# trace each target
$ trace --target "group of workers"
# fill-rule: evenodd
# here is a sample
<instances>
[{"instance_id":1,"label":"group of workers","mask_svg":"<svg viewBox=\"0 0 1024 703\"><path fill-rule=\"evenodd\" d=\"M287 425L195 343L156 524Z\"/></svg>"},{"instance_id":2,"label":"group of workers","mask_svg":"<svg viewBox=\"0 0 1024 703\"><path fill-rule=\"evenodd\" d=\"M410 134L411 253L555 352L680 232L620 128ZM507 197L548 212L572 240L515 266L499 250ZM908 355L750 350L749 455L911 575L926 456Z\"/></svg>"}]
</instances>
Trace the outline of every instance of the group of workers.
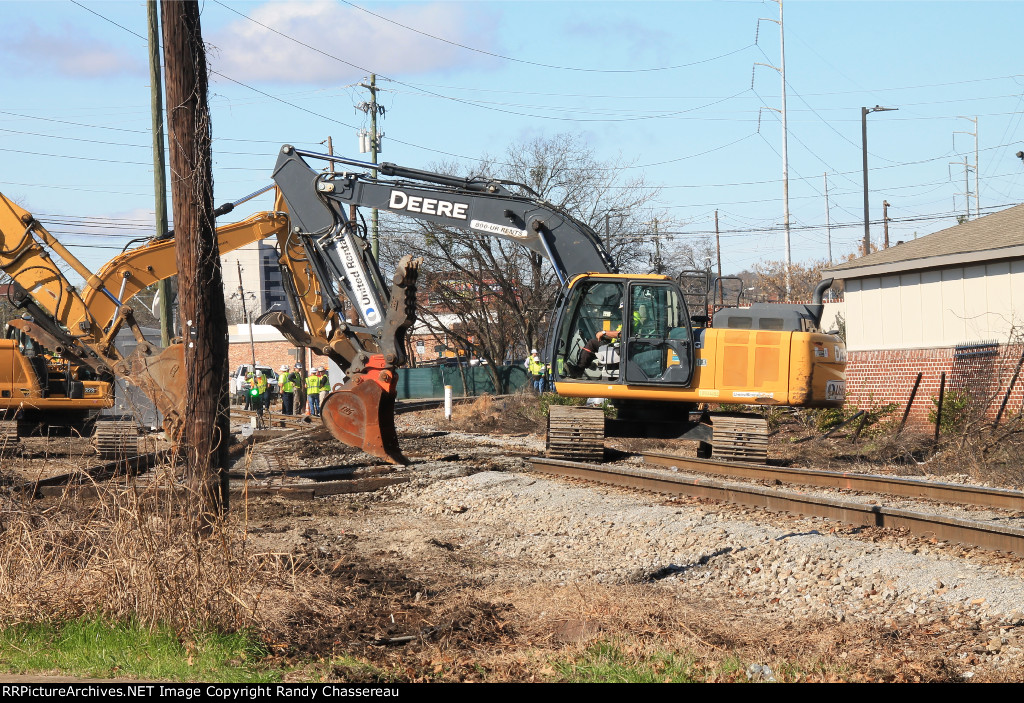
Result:
<instances>
[{"instance_id":1,"label":"group of workers","mask_svg":"<svg viewBox=\"0 0 1024 703\"><path fill-rule=\"evenodd\" d=\"M331 387L326 367L313 367L303 380L301 363L297 363L293 369L287 365L282 365L279 370L279 377L282 406L281 413L287 415L300 415L304 398L308 406L308 414L320 416L322 403ZM250 390L246 395L246 409L252 409L258 412L269 408L268 381L265 375L258 368L254 373L250 371L246 373L245 380Z\"/></svg>"}]
</instances>

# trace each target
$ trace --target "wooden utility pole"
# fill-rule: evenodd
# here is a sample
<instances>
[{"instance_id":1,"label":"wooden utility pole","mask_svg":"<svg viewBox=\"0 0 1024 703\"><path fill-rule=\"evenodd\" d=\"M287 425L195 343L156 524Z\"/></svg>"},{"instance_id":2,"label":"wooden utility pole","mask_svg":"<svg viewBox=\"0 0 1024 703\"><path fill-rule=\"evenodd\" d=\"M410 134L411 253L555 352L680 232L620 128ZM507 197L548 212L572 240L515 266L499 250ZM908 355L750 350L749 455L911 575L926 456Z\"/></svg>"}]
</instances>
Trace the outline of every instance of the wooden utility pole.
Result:
<instances>
[{"instance_id":1,"label":"wooden utility pole","mask_svg":"<svg viewBox=\"0 0 1024 703\"><path fill-rule=\"evenodd\" d=\"M724 305L724 289L721 280L722 274L720 239L718 211L716 208L715 213L715 226L716 246L717 272L719 280L718 286L719 290L720 305Z\"/></svg>"},{"instance_id":2,"label":"wooden utility pole","mask_svg":"<svg viewBox=\"0 0 1024 703\"><path fill-rule=\"evenodd\" d=\"M189 480L205 514L211 516L218 506L218 482L222 506L227 509L226 468L229 431L228 412L227 326L223 295L223 282L214 217L207 65L201 33L199 3L195 0L161 0L163 27L167 116L177 267L179 274L179 313L183 331L186 396L182 435L176 438L184 449Z\"/></svg>"},{"instance_id":3,"label":"wooden utility pole","mask_svg":"<svg viewBox=\"0 0 1024 703\"><path fill-rule=\"evenodd\" d=\"M369 144L372 163L377 165L380 142L377 125L377 117L379 112L383 115L383 108L378 106L377 99L377 93L376 78L375 74L370 74L369 84L363 83L358 84L370 91L370 103L362 103L359 107L369 114L371 121L371 128L369 138ZM378 261L379 245L379 217L377 208L372 208L371 213L371 252L374 259ZM371 169L371 174L375 179L378 175L378 169Z\"/></svg>"},{"instance_id":4,"label":"wooden utility pole","mask_svg":"<svg viewBox=\"0 0 1024 703\"><path fill-rule=\"evenodd\" d=\"M151 118L153 138L153 150L156 238L163 238L168 230L165 169L162 88L160 73L160 52L159 29L157 0L147 0L149 59L151 87ZM163 279L158 283L159 315L161 330L161 345L167 348L173 335L172 284L169 279Z\"/></svg>"},{"instance_id":5,"label":"wooden utility pole","mask_svg":"<svg viewBox=\"0 0 1024 703\"><path fill-rule=\"evenodd\" d=\"M660 246L659 223L658 219L654 218L653 222L654 228L654 234L655 254L653 263L655 268L655 273L659 275L663 273L663 269Z\"/></svg>"},{"instance_id":6,"label":"wooden utility pole","mask_svg":"<svg viewBox=\"0 0 1024 703\"><path fill-rule=\"evenodd\" d=\"M883 200L883 221L884 243L884 247L885 249L889 248L889 236L888 225L889 221L888 212L889 203L885 200Z\"/></svg>"},{"instance_id":7,"label":"wooden utility pole","mask_svg":"<svg viewBox=\"0 0 1024 703\"><path fill-rule=\"evenodd\" d=\"M830 211L828 194L827 171L824 174L824 188L825 204L826 226L828 253L828 258L829 266L831 267L833 263L832 252L831 235Z\"/></svg>"}]
</instances>

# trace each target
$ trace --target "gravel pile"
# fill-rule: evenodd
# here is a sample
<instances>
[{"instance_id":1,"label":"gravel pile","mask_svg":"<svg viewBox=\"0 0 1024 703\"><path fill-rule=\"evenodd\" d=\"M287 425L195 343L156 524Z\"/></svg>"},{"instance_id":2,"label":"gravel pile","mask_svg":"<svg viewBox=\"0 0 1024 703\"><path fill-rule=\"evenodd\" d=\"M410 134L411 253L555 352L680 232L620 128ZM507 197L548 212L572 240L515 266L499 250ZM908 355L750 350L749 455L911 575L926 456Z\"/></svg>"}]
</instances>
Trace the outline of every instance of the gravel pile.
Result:
<instances>
[{"instance_id":1,"label":"gravel pile","mask_svg":"<svg viewBox=\"0 0 1024 703\"><path fill-rule=\"evenodd\" d=\"M1020 568L1014 559L1009 567L975 562L941 546L928 547L920 540L887 536L874 543L855 530L823 520L772 515L761 511L688 501L667 505L662 498L601 487L567 483L527 474L485 472L421 486L403 494L403 502L422 518L445 518L452 528L448 536L463 549L483 556L482 564L502 565L475 573L482 581L515 578L524 583L547 581L562 585L587 580L605 584L645 582L690 591L697 587L735 596L738 605L802 620L858 620L911 622L925 627L962 629L977 632L975 650L956 655L980 657L992 665L1023 662L1024 580L1012 574Z\"/></svg>"}]
</instances>

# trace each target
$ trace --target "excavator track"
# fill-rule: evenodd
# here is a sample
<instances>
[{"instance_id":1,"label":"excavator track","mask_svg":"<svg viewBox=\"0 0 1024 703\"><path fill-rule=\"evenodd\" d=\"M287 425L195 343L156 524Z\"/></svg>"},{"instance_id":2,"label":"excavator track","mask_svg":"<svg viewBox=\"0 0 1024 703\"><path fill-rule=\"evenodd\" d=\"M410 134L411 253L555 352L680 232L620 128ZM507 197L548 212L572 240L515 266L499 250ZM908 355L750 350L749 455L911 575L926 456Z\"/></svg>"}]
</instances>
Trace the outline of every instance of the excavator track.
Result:
<instances>
[{"instance_id":1,"label":"excavator track","mask_svg":"<svg viewBox=\"0 0 1024 703\"><path fill-rule=\"evenodd\" d=\"M138 454L138 427L134 421L98 421L95 426L94 439L94 444L101 458L115 459L134 456Z\"/></svg>"},{"instance_id":2,"label":"excavator track","mask_svg":"<svg viewBox=\"0 0 1024 703\"><path fill-rule=\"evenodd\" d=\"M551 405L549 409L546 455L550 458L592 462L602 462L604 457L605 420L603 408Z\"/></svg>"},{"instance_id":3,"label":"excavator track","mask_svg":"<svg viewBox=\"0 0 1024 703\"><path fill-rule=\"evenodd\" d=\"M17 453L20 449L20 442L18 434L18 420L8 420L6 421L0 421L0 455Z\"/></svg>"},{"instance_id":4,"label":"excavator track","mask_svg":"<svg viewBox=\"0 0 1024 703\"><path fill-rule=\"evenodd\" d=\"M763 464L767 462L768 436L767 420L763 417L751 416L747 417L735 416L713 416L712 421L713 427L712 458L739 461L749 461Z\"/></svg>"}]
</instances>

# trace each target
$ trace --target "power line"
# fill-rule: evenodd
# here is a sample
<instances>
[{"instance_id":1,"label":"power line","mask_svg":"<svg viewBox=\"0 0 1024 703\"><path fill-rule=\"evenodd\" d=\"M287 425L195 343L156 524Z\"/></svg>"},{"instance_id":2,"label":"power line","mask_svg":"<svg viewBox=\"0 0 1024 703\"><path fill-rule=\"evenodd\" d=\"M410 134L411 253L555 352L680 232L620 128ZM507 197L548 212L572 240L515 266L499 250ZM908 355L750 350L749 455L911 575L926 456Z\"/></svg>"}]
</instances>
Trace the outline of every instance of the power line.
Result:
<instances>
[{"instance_id":1,"label":"power line","mask_svg":"<svg viewBox=\"0 0 1024 703\"><path fill-rule=\"evenodd\" d=\"M536 62L503 55L475 48L422 31L370 11L346 0L339 0L346 5L384 21L420 35L473 52L508 61L552 69L583 72L622 74L654 72L679 69L707 63L739 53L754 45L749 45L721 55L685 64L638 69L600 69L554 65Z\"/></svg>"}]
</instances>

